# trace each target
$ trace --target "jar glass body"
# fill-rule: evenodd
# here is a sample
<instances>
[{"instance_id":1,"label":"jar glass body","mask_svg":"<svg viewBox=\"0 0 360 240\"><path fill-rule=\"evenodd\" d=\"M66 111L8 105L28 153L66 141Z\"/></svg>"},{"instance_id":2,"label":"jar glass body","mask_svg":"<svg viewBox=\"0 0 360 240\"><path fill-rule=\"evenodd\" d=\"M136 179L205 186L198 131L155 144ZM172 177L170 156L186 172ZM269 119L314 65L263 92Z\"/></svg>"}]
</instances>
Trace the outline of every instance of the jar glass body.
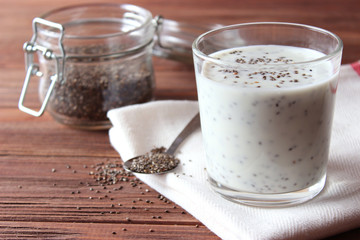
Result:
<instances>
[{"instance_id":1,"label":"jar glass body","mask_svg":"<svg viewBox=\"0 0 360 240\"><path fill-rule=\"evenodd\" d=\"M152 63L152 49L155 30L151 13L139 7L125 4L121 5L113 4L93 4L91 5L82 5L55 10L42 16L46 20L61 24L64 28L63 46L58 45L60 33L53 28L41 26L38 30L37 44L52 50L56 55L61 56L61 46L65 53L56 82L47 105L47 111L59 122L73 127L89 129L101 129L110 127L106 114L108 110L119 107L148 101L152 99L155 81ZM56 73L56 62L47 60L40 52L38 56L40 69L42 73L39 90L40 99L43 101L51 83L51 79Z\"/></svg>"}]
</instances>

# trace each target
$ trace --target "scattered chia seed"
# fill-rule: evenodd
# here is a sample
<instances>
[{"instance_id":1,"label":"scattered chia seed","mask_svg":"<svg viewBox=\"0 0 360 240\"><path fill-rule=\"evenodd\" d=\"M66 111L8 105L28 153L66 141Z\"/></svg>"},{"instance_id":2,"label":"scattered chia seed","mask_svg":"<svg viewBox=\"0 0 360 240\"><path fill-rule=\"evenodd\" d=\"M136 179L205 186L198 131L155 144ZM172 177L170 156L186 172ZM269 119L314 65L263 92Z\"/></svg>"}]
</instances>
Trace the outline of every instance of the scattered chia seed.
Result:
<instances>
[{"instance_id":1,"label":"scattered chia seed","mask_svg":"<svg viewBox=\"0 0 360 240\"><path fill-rule=\"evenodd\" d=\"M124 170L121 160L117 160L113 162L107 161L102 162L95 165L89 165L89 168L93 168L89 172L89 176L93 178L94 182L81 181L79 185L86 192L91 191L95 193L100 193L99 189L103 189L110 195L105 195L100 197L86 196L92 201L102 201L106 204L109 203L107 209L102 209L97 213L104 216L108 214L122 214L126 212L117 211L117 206L123 206L123 203L117 203L111 204L111 202L106 202L114 199L111 194L116 194L116 191L124 189L125 190L134 184L140 185L144 183L130 173ZM138 209L149 212L152 210L147 207L139 205L137 207L136 203L143 201L150 205L155 203L149 198L138 198L129 199L124 204L127 206L126 209ZM164 196L160 194L151 193L153 191L144 187L144 192L139 192L142 196L150 192L150 197L157 198L163 203L160 204L170 204L171 202ZM66 169L73 169L70 171L75 171L75 166L65 165ZM80 190L71 191L71 194L81 194ZM162 219L162 216L156 215L152 219ZM78 210L82 210L83 206L74 206ZM130 216L125 218L126 222L131 222ZM166 209L162 211L167 214L171 212ZM112 191L108 190L110 184L115 186L110 187ZM127 231L127 229L123 227L122 231ZM23 188L19 184L18 188ZM154 213L159 213L157 209ZM176 208L175 205L170 208ZM52 171L56 171L54 167ZM55 182L52 186L56 186ZM139 190L143 188L139 186ZM185 212L180 213L185 215ZM117 232L112 233L117 235ZM84 165L80 167L86 166Z\"/></svg>"}]
</instances>

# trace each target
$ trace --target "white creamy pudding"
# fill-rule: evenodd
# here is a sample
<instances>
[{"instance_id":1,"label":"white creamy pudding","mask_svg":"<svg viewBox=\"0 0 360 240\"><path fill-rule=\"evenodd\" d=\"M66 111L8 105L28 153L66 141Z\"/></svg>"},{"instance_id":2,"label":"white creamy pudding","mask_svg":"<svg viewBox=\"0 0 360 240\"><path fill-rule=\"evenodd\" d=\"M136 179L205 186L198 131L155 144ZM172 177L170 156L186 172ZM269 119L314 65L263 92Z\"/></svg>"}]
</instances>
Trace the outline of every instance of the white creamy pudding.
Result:
<instances>
[{"instance_id":1,"label":"white creamy pudding","mask_svg":"<svg viewBox=\"0 0 360 240\"><path fill-rule=\"evenodd\" d=\"M202 128L207 164L207 171L210 178L225 187L238 191L257 193L278 193L291 192L307 188L317 183L325 177L328 154L337 76L333 76L331 62L319 61L315 64L293 64L317 59L326 55L317 51L304 48L275 45L257 45L230 49L213 53L209 56L218 60L221 65L205 61L201 69L196 76ZM223 63L229 63L227 67Z\"/></svg>"}]
</instances>

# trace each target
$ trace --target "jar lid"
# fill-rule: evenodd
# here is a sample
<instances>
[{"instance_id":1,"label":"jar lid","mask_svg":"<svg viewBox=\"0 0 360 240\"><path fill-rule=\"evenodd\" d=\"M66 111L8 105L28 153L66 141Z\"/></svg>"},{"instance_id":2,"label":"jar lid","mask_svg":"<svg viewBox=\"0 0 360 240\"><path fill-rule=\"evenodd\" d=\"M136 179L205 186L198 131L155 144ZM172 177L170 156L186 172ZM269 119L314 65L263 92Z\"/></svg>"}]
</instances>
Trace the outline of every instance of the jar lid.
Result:
<instances>
[{"instance_id":1,"label":"jar lid","mask_svg":"<svg viewBox=\"0 0 360 240\"><path fill-rule=\"evenodd\" d=\"M218 24L210 25L194 25L187 23L178 22L173 20L163 18L162 16L156 16L154 19L157 24L157 29L155 39L155 43L153 51L153 55L163 58L170 59L186 63L192 63L192 44L195 39L200 35L210 30L222 26Z\"/></svg>"}]
</instances>

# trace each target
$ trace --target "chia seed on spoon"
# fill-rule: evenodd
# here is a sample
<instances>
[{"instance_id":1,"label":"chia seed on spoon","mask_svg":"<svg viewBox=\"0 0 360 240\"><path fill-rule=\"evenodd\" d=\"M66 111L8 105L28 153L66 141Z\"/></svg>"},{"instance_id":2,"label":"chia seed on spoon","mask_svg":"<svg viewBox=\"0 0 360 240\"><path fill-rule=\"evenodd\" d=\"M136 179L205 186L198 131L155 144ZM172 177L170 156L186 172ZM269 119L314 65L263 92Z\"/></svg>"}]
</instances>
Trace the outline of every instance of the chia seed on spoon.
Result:
<instances>
[{"instance_id":1,"label":"chia seed on spoon","mask_svg":"<svg viewBox=\"0 0 360 240\"><path fill-rule=\"evenodd\" d=\"M149 152L133 160L129 168L132 172L141 173L160 173L168 171L174 169L179 163L181 161L174 156L166 153L164 147L159 147L161 148L155 148L153 149Z\"/></svg>"}]
</instances>

